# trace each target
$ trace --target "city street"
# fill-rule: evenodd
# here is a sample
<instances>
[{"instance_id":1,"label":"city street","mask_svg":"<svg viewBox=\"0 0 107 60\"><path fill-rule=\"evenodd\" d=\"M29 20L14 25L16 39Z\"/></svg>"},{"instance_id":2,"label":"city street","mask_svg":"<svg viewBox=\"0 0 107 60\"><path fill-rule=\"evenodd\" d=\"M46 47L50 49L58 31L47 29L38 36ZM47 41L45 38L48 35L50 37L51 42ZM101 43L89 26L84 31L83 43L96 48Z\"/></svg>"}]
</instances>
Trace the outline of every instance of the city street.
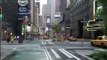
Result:
<instances>
[{"instance_id":1,"label":"city street","mask_svg":"<svg viewBox=\"0 0 107 60\"><path fill-rule=\"evenodd\" d=\"M89 58L85 55L88 55L92 53L94 51L92 50L99 49L101 48L98 48L90 46L91 45L87 42L84 42L82 47L81 45L81 42L73 42L65 41L64 43L58 42L52 42L52 39L44 40L40 40L36 39L32 41L27 42L29 41L24 41L24 44L15 44L17 45L13 44L9 44L9 45L5 43L6 44L2 44L2 49L1 53L2 51L2 57L3 55L3 54L6 55L3 60L8 60L6 59L11 60L89 60ZM7 55L6 54L5 52L10 52L10 54L7 54Z\"/></svg>"},{"instance_id":2,"label":"city street","mask_svg":"<svg viewBox=\"0 0 107 60\"><path fill-rule=\"evenodd\" d=\"M0 0L0 37L1 47L0 45L1 51L1 60L107 60L107 0Z\"/></svg>"}]
</instances>

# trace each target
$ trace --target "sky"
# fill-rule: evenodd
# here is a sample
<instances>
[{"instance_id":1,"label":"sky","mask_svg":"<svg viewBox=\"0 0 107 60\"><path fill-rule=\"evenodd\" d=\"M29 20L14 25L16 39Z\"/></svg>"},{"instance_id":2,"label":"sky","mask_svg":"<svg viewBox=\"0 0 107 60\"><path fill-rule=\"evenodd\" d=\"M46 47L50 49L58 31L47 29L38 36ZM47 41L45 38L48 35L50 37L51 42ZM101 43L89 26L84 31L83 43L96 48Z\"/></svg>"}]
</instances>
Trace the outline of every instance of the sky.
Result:
<instances>
[{"instance_id":1,"label":"sky","mask_svg":"<svg viewBox=\"0 0 107 60\"><path fill-rule=\"evenodd\" d=\"M42 8L43 4L47 4L47 0L40 0L40 15L42 15Z\"/></svg>"}]
</instances>

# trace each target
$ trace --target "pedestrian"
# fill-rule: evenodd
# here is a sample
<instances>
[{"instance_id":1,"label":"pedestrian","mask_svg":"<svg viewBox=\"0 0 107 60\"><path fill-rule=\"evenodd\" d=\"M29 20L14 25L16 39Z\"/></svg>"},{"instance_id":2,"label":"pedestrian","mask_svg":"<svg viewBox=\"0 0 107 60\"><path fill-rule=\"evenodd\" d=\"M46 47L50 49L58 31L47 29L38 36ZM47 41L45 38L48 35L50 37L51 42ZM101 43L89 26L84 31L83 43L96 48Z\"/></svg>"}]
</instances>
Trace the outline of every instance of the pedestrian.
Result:
<instances>
[{"instance_id":1,"label":"pedestrian","mask_svg":"<svg viewBox=\"0 0 107 60\"><path fill-rule=\"evenodd\" d=\"M23 41L22 37L20 37L18 42L21 44L23 43Z\"/></svg>"},{"instance_id":2,"label":"pedestrian","mask_svg":"<svg viewBox=\"0 0 107 60\"><path fill-rule=\"evenodd\" d=\"M60 37L61 42L63 43L65 39L64 35L62 34Z\"/></svg>"},{"instance_id":3,"label":"pedestrian","mask_svg":"<svg viewBox=\"0 0 107 60\"><path fill-rule=\"evenodd\" d=\"M11 43L15 42L14 41L14 36L11 36Z\"/></svg>"},{"instance_id":4,"label":"pedestrian","mask_svg":"<svg viewBox=\"0 0 107 60\"><path fill-rule=\"evenodd\" d=\"M8 43L9 43L11 39L10 38L8 35L7 42Z\"/></svg>"},{"instance_id":5,"label":"pedestrian","mask_svg":"<svg viewBox=\"0 0 107 60\"><path fill-rule=\"evenodd\" d=\"M8 36L7 41L8 44L10 42L10 38Z\"/></svg>"}]
</instances>

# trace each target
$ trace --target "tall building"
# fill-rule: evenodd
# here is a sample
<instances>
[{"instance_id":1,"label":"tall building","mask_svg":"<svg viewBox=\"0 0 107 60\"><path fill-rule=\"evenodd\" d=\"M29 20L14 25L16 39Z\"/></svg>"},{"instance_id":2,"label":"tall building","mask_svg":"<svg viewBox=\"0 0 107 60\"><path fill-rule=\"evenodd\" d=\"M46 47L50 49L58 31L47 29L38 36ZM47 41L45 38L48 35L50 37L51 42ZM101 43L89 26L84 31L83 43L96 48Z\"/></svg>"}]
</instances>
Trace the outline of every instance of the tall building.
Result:
<instances>
[{"instance_id":1,"label":"tall building","mask_svg":"<svg viewBox=\"0 0 107 60\"><path fill-rule=\"evenodd\" d=\"M44 27L42 27L46 33L46 29L47 31L51 29L53 24L55 23L55 0L47 0L47 4L43 5L42 9L43 7L42 14L42 24L43 22L42 26Z\"/></svg>"},{"instance_id":2,"label":"tall building","mask_svg":"<svg viewBox=\"0 0 107 60\"><path fill-rule=\"evenodd\" d=\"M55 20L55 24L58 24L59 23L61 18L60 5L60 0L55 0L55 15L54 16Z\"/></svg>"},{"instance_id":3,"label":"tall building","mask_svg":"<svg viewBox=\"0 0 107 60\"><path fill-rule=\"evenodd\" d=\"M65 12L67 5L67 0L60 0L60 13L61 11L60 23L59 24L61 28L61 32L62 30L64 33L65 29Z\"/></svg>"},{"instance_id":4,"label":"tall building","mask_svg":"<svg viewBox=\"0 0 107 60\"><path fill-rule=\"evenodd\" d=\"M36 23L40 28L40 1L37 1L36 4L37 13L35 14L37 15L36 18Z\"/></svg>"},{"instance_id":5,"label":"tall building","mask_svg":"<svg viewBox=\"0 0 107 60\"><path fill-rule=\"evenodd\" d=\"M29 10L30 2L29 0L28 1L28 2L25 8L24 4L22 7L20 4L21 2L22 3L21 1L23 0L21 0L20 0L20 3L19 4L19 1L19 0L2 0L3 14L4 17L3 18L4 23L3 24L3 28L5 31L6 32L11 33L17 36L21 36L22 30L22 26L23 18L24 16L28 16L29 14L29 12L30 8ZM24 0L22 1L25 1L26 3L27 0L26 1Z\"/></svg>"},{"instance_id":6,"label":"tall building","mask_svg":"<svg viewBox=\"0 0 107 60\"><path fill-rule=\"evenodd\" d=\"M33 27L32 28L34 33L36 33L34 34L39 33L40 21L40 0L32 0L32 3L35 3L31 5L33 5L32 10L33 8L33 12L31 12L32 14L33 19L32 24L33 22Z\"/></svg>"},{"instance_id":7,"label":"tall building","mask_svg":"<svg viewBox=\"0 0 107 60\"><path fill-rule=\"evenodd\" d=\"M2 5L3 17L2 22L3 20L3 27L2 27L4 31L8 32L6 33L11 33L12 32L17 35L20 31L17 29L17 25L18 27L17 22L18 24L17 20L18 14L17 16L18 5L17 0L2 0Z\"/></svg>"},{"instance_id":8,"label":"tall building","mask_svg":"<svg viewBox=\"0 0 107 60\"><path fill-rule=\"evenodd\" d=\"M30 6L30 13L31 21L34 25L35 23L34 24L35 18L35 0L31 0L30 3L31 1Z\"/></svg>"},{"instance_id":9,"label":"tall building","mask_svg":"<svg viewBox=\"0 0 107 60\"><path fill-rule=\"evenodd\" d=\"M60 12L60 0L55 0L55 12Z\"/></svg>"},{"instance_id":10,"label":"tall building","mask_svg":"<svg viewBox=\"0 0 107 60\"><path fill-rule=\"evenodd\" d=\"M49 15L48 6L49 5L45 4L42 6L42 25L44 32L45 30L47 21L46 23L46 16ZM47 11L48 11L48 12L47 13Z\"/></svg>"},{"instance_id":11,"label":"tall building","mask_svg":"<svg viewBox=\"0 0 107 60\"><path fill-rule=\"evenodd\" d=\"M48 9L49 13L49 14L51 22L49 23L54 24L55 22L55 18L54 20L55 12L55 0L48 0L47 2L49 10Z\"/></svg>"},{"instance_id":12,"label":"tall building","mask_svg":"<svg viewBox=\"0 0 107 60\"><path fill-rule=\"evenodd\" d=\"M73 36L80 38L84 37L85 38L94 38L95 36L95 32L93 31L90 32L86 30L84 30L83 26L85 26L87 21L89 20L93 20L93 15L94 17L93 12L93 8L94 10L93 3L94 0L69 0L71 1L70 4L71 16L70 14L71 18L71 27Z\"/></svg>"}]
</instances>

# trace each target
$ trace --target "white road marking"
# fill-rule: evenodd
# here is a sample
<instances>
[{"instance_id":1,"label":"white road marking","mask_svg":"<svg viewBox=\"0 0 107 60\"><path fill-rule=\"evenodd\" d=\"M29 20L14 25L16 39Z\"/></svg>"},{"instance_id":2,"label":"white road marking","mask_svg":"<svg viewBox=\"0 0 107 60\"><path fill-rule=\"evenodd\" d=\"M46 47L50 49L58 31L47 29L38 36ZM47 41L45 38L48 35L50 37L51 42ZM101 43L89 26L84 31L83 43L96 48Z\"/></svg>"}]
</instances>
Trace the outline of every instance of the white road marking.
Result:
<instances>
[{"instance_id":1,"label":"white road marking","mask_svg":"<svg viewBox=\"0 0 107 60\"><path fill-rule=\"evenodd\" d=\"M43 45L43 41L41 39L41 41Z\"/></svg>"},{"instance_id":2,"label":"white road marking","mask_svg":"<svg viewBox=\"0 0 107 60\"><path fill-rule=\"evenodd\" d=\"M17 48L12 49L15 51L16 49Z\"/></svg>"},{"instance_id":3,"label":"white road marking","mask_svg":"<svg viewBox=\"0 0 107 60\"><path fill-rule=\"evenodd\" d=\"M81 59L70 53L64 49L61 50L65 52L66 52L66 53L75 58L78 60L82 60Z\"/></svg>"},{"instance_id":4,"label":"white road marking","mask_svg":"<svg viewBox=\"0 0 107 60\"><path fill-rule=\"evenodd\" d=\"M41 40L42 44L46 44L46 42Z\"/></svg>"},{"instance_id":5,"label":"white road marking","mask_svg":"<svg viewBox=\"0 0 107 60\"><path fill-rule=\"evenodd\" d=\"M47 60L49 60L48 56L46 52L46 50L44 50L46 57Z\"/></svg>"},{"instance_id":6,"label":"white road marking","mask_svg":"<svg viewBox=\"0 0 107 60\"><path fill-rule=\"evenodd\" d=\"M46 52L49 58L49 60L53 60L52 59L48 51L46 49Z\"/></svg>"},{"instance_id":7,"label":"white road marking","mask_svg":"<svg viewBox=\"0 0 107 60\"><path fill-rule=\"evenodd\" d=\"M61 58L56 52L54 49L51 49L52 52L56 58Z\"/></svg>"},{"instance_id":8,"label":"white road marking","mask_svg":"<svg viewBox=\"0 0 107 60\"><path fill-rule=\"evenodd\" d=\"M68 54L64 51L61 49L58 50L61 52L69 58L73 58L74 57Z\"/></svg>"},{"instance_id":9,"label":"white road marking","mask_svg":"<svg viewBox=\"0 0 107 60\"><path fill-rule=\"evenodd\" d=\"M48 44L53 44L52 41L49 40L48 42L47 40Z\"/></svg>"}]
</instances>

